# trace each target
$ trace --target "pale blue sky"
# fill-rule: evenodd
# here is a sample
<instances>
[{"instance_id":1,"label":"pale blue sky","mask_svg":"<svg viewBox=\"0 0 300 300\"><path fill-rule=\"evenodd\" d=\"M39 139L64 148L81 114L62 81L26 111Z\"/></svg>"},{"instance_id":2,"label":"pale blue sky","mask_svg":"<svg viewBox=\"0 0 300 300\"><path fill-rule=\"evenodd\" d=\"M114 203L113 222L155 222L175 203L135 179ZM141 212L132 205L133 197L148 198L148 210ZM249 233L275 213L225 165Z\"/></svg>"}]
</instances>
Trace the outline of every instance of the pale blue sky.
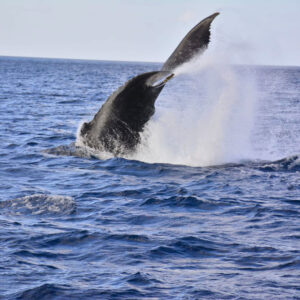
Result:
<instances>
[{"instance_id":1,"label":"pale blue sky","mask_svg":"<svg viewBox=\"0 0 300 300\"><path fill-rule=\"evenodd\" d=\"M190 0L31 0L0 0L0 55L9 56L51 57L108 60L164 61L171 53L186 33L203 18L217 11L222 14L214 20L213 27L212 43L209 50L218 53L226 52L232 62L251 64L296 65L300 66L300 0Z\"/></svg>"}]
</instances>

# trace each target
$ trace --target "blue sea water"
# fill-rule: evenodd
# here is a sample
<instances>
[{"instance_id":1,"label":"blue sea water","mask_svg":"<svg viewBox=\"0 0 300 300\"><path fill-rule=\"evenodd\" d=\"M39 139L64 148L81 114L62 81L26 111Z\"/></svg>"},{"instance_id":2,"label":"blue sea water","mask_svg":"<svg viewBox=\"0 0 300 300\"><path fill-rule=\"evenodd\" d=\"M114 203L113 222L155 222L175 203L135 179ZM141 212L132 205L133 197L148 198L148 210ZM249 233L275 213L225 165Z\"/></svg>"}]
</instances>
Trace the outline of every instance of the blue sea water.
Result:
<instances>
[{"instance_id":1,"label":"blue sea water","mask_svg":"<svg viewBox=\"0 0 300 300\"><path fill-rule=\"evenodd\" d=\"M180 76L167 86L157 101L157 111L144 133L142 146L133 157L100 159L92 155L81 155L74 151L77 129L83 121L91 119L106 98L125 81L136 74L159 69L161 64L0 57L0 190L0 299L300 299L300 86L300 67L236 67L231 71L203 69L186 76Z\"/></svg>"}]
</instances>

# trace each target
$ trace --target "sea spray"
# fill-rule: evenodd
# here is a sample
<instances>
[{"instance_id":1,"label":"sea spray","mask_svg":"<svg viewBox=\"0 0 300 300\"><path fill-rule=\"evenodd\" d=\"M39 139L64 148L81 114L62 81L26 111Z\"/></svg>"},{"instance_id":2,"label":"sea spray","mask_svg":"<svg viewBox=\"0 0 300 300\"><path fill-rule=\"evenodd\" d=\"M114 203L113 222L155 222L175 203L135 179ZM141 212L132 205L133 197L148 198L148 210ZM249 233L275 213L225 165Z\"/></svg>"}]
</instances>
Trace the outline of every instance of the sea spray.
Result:
<instances>
[{"instance_id":1,"label":"sea spray","mask_svg":"<svg viewBox=\"0 0 300 300\"><path fill-rule=\"evenodd\" d=\"M255 102L255 86L250 72L244 67L231 66L221 63L217 59L208 58L204 62L196 60L184 65L175 71L176 77L166 88L157 102L155 117L150 120L142 134L142 142L137 152L129 158L152 163L167 163L197 166L204 166L228 163L252 158L252 149L250 138L253 121Z\"/></svg>"}]
</instances>

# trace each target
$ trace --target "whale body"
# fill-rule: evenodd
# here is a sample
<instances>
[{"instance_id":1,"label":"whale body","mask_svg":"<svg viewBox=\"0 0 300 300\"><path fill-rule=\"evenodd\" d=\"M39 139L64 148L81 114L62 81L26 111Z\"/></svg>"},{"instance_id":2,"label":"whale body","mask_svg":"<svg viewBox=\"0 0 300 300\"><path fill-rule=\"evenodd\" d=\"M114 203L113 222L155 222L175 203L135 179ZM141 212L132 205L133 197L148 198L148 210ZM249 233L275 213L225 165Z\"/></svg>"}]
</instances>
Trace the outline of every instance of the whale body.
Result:
<instances>
[{"instance_id":1,"label":"whale body","mask_svg":"<svg viewBox=\"0 0 300 300\"><path fill-rule=\"evenodd\" d=\"M140 140L140 133L146 123L155 112L154 103L166 83L173 75L168 72L162 71L156 71L141 74L131 79L118 89L108 98L91 122L83 124L80 131L81 138L87 146L91 148L113 153L115 156L133 151Z\"/></svg>"},{"instance_id":2,"label":"whale body","mask_svg":"<svg viewBox=\"0 0 300 300\"><path fill-rule=\"evenodd\" d=\"M93 149L112 153L115 156L127 154L134 152L140 141L140 134L143 130L145 125L149 120L155 111L155 102L166 83L174 76L173 70L187 62L198 54L206 49L210 40L210 24L219 13L216 13L199 22L184 38L163 65L161 70L139 74L128 81L122 86L117 89L106 101L90 122L83 123L80 132L80 142L84 145Z\"/></svg>"}]
</instances>

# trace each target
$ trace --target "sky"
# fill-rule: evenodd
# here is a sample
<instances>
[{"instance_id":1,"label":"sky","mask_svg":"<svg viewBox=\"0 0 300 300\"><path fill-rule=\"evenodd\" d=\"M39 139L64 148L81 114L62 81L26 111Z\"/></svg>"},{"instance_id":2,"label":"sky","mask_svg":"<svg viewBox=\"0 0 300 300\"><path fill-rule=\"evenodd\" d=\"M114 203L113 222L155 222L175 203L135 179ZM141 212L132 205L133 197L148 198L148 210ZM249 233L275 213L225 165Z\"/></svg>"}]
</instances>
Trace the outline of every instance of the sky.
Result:
<instances>
[{"instance_id":1,"label":"sky","mask_svg":"<svg viewBox=\"0 0 300 300\"><path fill-rule=\"evenodd\" d=\"M102 60L155 61L161 62L165 61L188 31L195 25L204 18L215 12L220 12L219 16L213 21L210 51L219 54L226 54L230 59L232 63L274 65L293 65L300 66L300 0L161 0L0 0L0 56L48 57Z\"/></svg>"}]
</instances>

